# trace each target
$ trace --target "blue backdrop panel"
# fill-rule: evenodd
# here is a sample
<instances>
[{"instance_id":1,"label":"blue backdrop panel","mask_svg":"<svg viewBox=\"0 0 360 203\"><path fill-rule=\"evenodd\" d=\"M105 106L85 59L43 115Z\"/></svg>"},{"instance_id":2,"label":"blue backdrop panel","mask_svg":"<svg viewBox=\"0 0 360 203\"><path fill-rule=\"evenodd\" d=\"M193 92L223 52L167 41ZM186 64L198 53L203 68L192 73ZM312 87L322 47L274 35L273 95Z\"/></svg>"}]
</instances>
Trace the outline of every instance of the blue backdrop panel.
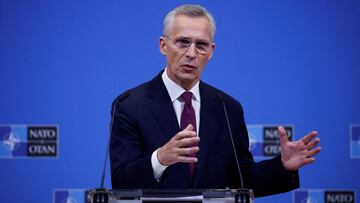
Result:
<instances>
[{"instance_id":1,"label":"blue backdrop panel","mask_svg":"<svg viewBox=\"0 0 360 203\"><path fill-rule=\"evenodd\" d=\"M290 124L295 126L295 140L313 130L319 131L323 149L315 164L301 168L301 189L340 190L347 189L360 191L359 159L351 159L350 124L360 124L360 2L355 0L339 1L306 0L302 1L177 1L155 0L122 1L118 0L104 1L58 1L0 0L0 124L11 125L20 124L55 124L59 126L59 153L57 158L0 159L0 202L30 202L47 203L52 201L54 188L90 188L99 186L109 127L111 102L122 91L148 80L165 67L165 60L158 50L159 37L162 33L162 19L170 9L184 3L197 3L207 7L217 21L216 46L214 55L204 71L203 80L229 93L244 104L246 123L255 125L272 124ZM292 202L292 192L280 195L257 199L256 202ZM109 174L106 178L106 186L111 188Z\"/></svg>"}]
</instances>

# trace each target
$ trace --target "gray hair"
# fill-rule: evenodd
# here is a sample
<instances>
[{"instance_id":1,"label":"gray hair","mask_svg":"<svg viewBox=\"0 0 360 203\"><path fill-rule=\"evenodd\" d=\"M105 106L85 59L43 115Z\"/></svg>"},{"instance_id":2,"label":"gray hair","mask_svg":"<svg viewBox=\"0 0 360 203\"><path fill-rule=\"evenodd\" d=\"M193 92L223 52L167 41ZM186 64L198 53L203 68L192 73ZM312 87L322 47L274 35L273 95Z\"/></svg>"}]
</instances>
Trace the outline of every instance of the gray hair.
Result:
<instances>
[{"instance_id":1,"label":"gray hair","mask_svg":"<svg viewBox=\"0 0 360 203\"><path fill-rule=\"evenodd\" d=\"M166 15L163 21L163 35L168 35L175 18L179 15L183 15L191 17L206 17L210 24L211 28L211 38L214 42L214 38L216 27L215 21L212 15L203 7L199 5L194 5L184 4L186 5L182 5L175 8Z\"/></svg>"}]
</instances>

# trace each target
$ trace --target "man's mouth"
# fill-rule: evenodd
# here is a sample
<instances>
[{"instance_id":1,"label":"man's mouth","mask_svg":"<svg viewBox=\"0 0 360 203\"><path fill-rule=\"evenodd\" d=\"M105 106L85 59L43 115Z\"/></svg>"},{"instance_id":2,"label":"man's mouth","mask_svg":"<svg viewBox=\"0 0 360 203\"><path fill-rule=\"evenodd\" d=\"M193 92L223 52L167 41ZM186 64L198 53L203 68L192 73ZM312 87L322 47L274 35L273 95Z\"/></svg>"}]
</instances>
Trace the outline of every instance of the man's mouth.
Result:
<instances>
[{"instance_id":1,"label":"man's mouth","mask_svg":"<svg viewBox=\"0 0 360 203\"><path fill-rule=\"evenodd\" d=\"M196 67L190 64L184 64L183 67L187 70L191 70L196 69Z\"/></svg>"}]
</instances>

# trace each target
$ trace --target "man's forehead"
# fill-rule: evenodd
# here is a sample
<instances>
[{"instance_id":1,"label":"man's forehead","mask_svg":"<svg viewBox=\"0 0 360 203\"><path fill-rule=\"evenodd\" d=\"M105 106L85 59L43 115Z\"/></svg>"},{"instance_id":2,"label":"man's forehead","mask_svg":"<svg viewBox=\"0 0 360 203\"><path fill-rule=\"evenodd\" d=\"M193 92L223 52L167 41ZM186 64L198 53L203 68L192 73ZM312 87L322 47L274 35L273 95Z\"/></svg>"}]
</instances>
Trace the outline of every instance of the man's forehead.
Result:
<instances>
[{"instance_id":1,"label":"man's forehead","mask_svg":"<svg viewBox=\"0 0 360 203\"><path fill-rule=\"evenodd\" d=\"M199 39L211 39L211 26L207 18L205 17L192 17L183 15L179 15L177 16L176 16L173 23L172 32L173 36L178 37L201 38Z\"/></svg>"}]
</instances>

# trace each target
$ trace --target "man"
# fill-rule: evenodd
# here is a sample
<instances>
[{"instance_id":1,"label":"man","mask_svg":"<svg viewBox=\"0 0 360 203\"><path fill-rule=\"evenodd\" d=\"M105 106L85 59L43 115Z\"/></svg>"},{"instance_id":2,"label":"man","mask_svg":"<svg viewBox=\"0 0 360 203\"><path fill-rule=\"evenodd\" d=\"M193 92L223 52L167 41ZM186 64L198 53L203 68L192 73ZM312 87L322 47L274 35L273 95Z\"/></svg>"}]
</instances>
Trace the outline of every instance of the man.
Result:
<instances>
[{"instance_id":1,"label":"man","mask_svg":"<svg viewBox=\"0 0 360 203\"><path fill-rule=\"evenodd\" d=\"M113 188L226 188L239 188L241 184L225 114L223 103L225 104L228 114L228 118L243 178L244 187L253 189L255 196L261 196L285 192L299 187L298 168L315 160L313 156L320 151L320 147L316 147L320 140L316 138L317 132L313 132L294 142L289 142L284 128L280 126L279 130L281 146L281 155L269 160L255 163L249 149L249 141L242 108L239 102L221 91L201 81L200 76L207 62L212 56L215 46L214 42L215 24L212 16L202 7L195 5L184 5L176 8L165 17L163 34L160 38L160 51L166 58L166 69L150 81L125 92L116 99L113 104L113 111L114 115L110 147L110 153L112 180Z\"/></svg>"}]
</instances>

